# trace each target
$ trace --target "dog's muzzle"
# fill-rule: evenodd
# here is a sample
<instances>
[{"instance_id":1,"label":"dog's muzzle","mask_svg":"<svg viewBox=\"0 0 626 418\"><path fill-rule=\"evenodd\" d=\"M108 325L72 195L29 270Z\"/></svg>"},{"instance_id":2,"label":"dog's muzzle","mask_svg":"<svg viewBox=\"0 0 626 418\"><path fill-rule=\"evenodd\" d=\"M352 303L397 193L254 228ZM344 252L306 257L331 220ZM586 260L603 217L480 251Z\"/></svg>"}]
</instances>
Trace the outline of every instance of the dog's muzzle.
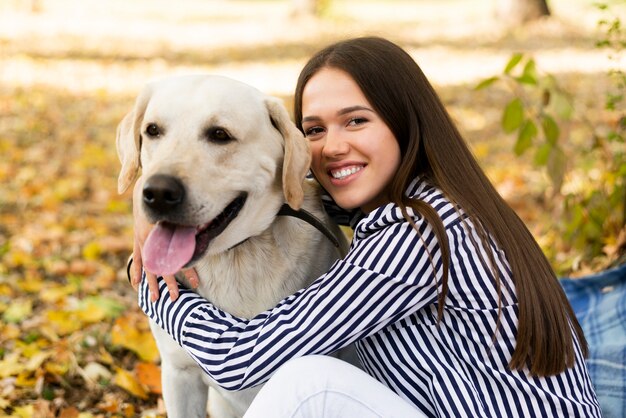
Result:
<instances>
[{"instance_id":1,"label":"dog's muzzle","mask_svg":"<svg viewBox=\"0 0 626 418\"><path fill-rule=\"evenodd\" d=\"M184 186L180 180L173 176L162 174L156 174L149 177L144 184L142 193L143 195L143 201L147 208L155 214L160 215L167 215L179 210L185 199L185 190Z\"/></svg>"}]
</instances>

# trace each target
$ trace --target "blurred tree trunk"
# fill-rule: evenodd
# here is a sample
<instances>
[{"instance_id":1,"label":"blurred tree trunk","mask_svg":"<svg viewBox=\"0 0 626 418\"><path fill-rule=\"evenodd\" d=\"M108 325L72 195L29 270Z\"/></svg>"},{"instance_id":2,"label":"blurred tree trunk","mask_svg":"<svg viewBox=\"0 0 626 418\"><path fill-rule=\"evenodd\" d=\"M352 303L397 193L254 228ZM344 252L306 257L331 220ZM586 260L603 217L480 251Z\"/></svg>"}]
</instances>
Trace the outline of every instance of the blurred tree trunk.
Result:
<instances>
[{"instance_id":1,"label":"blurred tree trunk","mask_svg":"<svg viewBox=\"0 0 626 418\"><path fill-rule=\"evenodd\" d=\"M292 8L292 15L299 16L317 16L319 17L325 14L328 10L331 4L331 0L291 0Z\"/></svg>"},{"instance_id":2,"label":"blurred tree trunk","mask_svg":"<svg viewBox=\"0 0 626 418\"><path fill-rule=\"evenodd\" d=\"M518 25L550 15L550 11L547 4L547 0L496 0L496 14L498 18L511 25Z\"/></svg>"}]
</instances>

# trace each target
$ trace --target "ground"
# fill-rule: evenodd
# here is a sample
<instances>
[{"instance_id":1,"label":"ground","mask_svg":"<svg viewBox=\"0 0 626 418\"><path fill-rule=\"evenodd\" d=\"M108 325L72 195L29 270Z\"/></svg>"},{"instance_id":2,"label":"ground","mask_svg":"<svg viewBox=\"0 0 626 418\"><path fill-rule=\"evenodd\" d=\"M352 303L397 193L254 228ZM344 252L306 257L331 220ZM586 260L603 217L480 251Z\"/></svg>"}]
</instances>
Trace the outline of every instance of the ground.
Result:
<instances>
[{"instance_id":1,"label":"ground","mask_svg":"<svg viewBox=\"0 0 626 418\"><path fill-rule=\"evenodd\" d=\"M107 1L43 0L39 12L32 12L28 0L9 0L0 4L0 280L0 416L163 416L158 380L158 355L125 277L125 262L133 244L129 194L117 195L118 162L115 149L115 128L144 84L150 80L170 74L206 72L231 76L284 99L288 107L299 70L309 55L330 41L357 35L384 35L407 48L430 78L486 172L533 232L559 272L576 275L599 269L609 261L607 257L581 263L582 256L566 244L555 228L550 181L528 156L516 157L512 151L515 138L501 131L501 114L512 93L501 85L475 91L479 81L502 72L513 52L532 54L540 71L554 75L563 89L575 96L576 110L595 126L611 125L617 117L604 111L603 98L612 87L608 72L625 64L597 47L599 11L582 0L550 1L554 16L519 29L504 28L494 21L491 0L336 1L325 19L292 18L289 0L189 0L174 2L163 0ZM624 22L624 7L612 2ZM568 133L578 128L568 125Z\"/></svg>"}]
</instances>

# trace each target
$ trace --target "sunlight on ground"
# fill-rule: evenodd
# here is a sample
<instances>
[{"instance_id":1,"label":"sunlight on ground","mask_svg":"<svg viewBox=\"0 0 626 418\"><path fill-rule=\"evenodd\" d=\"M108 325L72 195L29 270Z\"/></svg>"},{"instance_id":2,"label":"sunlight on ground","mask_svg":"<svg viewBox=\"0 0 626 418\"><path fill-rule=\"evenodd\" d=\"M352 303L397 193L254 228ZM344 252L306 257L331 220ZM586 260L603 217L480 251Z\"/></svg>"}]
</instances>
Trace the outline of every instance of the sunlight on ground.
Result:
<instances>
[{"instance_id":1,"label":"sunlight on ground","mask_svg":"<svg viewBox=\"0 0 626 418\"><path fill-rule=\"evenodd\" d=\"M118 0L104 2L68 0L44 1L41 13L29 13L27 1L14 0L0 5L0 83L7 86L47 85L82 92L102 89L113 92L137 91L147 80L173 73L208 72L224 74L252 84L269 93L286 96L291 94L299 70L308 55L328 42L345 37L369 34L387 36L406 46L436 85L471 83L501 70L513 51L526 48L533 51L540 67L553 73L566 72L590 73L606 70L611 65L605 53L596 49L588 35L597 21L597 13L579 2L550 2L557 17L554 21L540 22L513 36L513 42L501 46L505 31L494 22L492 10L493 2L485 0L409 1L335 1L329 18L322 21L292 18L289 1L262 1L190 0L173 2L139 0L130 2ZM284 44L292 48L287 56L278 56L273 52Z\"/></svg>"}]
</instances>

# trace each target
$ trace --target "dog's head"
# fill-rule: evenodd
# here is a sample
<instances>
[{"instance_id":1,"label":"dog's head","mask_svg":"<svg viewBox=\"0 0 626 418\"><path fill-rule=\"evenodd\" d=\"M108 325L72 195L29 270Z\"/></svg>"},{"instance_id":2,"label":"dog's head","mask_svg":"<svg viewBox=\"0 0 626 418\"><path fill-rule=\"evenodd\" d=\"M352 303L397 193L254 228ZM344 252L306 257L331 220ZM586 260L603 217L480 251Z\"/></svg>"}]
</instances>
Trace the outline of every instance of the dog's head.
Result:
<instances>
[{"instance_id":1,"label":"dog's head","mask_svg":"<svg viewBox=\"0 0 626 418\"><path fill-rule=\"evenodd\" d=\"M133 110L124 117L117 130L117 148L122 167L118 181L119 193L125 192L141 172L141 213L152 223L156 223L161 235L159 245L170 244L185 241L180 247L182 253L191 251L190 236L195 235L193 260L199 258L211 243L209 253L218 253L241 241L266 229L272 221L280 205L284 202L297 209L303 202L303 182L310 163L308 144L301 133L290 120L286 109L278 99L263 94L250 86L227 78L215 76L184 76L170 78L147 85L138 97Z\"/></svg>"}]
</instances>

